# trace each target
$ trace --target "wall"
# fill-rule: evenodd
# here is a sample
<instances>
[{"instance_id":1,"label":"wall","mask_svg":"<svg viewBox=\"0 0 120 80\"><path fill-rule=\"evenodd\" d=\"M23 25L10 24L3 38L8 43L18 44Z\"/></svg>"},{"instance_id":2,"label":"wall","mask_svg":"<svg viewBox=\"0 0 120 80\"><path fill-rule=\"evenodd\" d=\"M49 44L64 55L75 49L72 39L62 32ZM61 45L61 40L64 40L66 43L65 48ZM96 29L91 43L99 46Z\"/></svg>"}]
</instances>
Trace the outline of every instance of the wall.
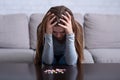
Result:
<instances>
[{"instance_id":1,"label":"wall","mask_svg":"<svg viewBox=\"0 0 120 80\"><path fill-rule=\"evenodd\" d=\"M120 0L0 0L0 14L4 14L19 13L25 13L29 14L36 13L46 13L48 9L52 6L59 5L64 5L71 9L74 13L82 13L82 14L90 12L91 13L96 13L111 14L120 14Z\"/></svg>"}]
</instances>

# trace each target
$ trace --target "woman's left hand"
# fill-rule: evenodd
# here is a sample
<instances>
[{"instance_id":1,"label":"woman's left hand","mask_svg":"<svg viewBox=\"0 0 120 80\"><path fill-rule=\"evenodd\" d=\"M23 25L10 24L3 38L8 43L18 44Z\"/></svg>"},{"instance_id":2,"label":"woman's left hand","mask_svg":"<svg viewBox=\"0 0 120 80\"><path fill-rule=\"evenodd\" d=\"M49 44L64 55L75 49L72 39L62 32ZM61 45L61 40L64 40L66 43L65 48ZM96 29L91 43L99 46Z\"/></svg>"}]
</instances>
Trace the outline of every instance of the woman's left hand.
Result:
<instances>
[{"instance_id":1,"label":"woman's left hand","mask_svg":"<svg viewBox=\"0 0 120 80\"><path fill-rule=\"evenodd\" d=\"M66 34L70 34L73 33L72 25L71 20L71 15L67 12L66 11L67 16L66 16L62 14L62 16L63 18L59 20L62 21L64 24L59 23L58 25L64 28L66 32Z\"/></svg>"}]
</instances>

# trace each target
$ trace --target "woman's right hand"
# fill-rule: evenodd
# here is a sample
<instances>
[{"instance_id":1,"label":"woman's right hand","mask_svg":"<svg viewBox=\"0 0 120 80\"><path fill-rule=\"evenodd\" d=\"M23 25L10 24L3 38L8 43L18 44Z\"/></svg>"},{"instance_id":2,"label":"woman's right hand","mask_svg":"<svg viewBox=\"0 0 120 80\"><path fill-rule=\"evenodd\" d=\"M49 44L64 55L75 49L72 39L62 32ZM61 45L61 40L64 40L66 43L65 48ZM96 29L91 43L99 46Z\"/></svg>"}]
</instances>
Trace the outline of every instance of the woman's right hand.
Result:
<instances>
[{"instance_id":1,"label":"woman's right hand","mask_svg":"<svg viewBox=\"0 0 120 80\"><path fill-rule=\"evenodd\" d=\"M48 12L47 17L48 17L47 21L46 25L47 23L46 28L46 33L48 34L52 34L53 30L52 31L53 27L54 26L55 26L57 22L55 21L53 24L53 20L56 18L54 14L50 12Z\"/></svg>"}]
</instances>

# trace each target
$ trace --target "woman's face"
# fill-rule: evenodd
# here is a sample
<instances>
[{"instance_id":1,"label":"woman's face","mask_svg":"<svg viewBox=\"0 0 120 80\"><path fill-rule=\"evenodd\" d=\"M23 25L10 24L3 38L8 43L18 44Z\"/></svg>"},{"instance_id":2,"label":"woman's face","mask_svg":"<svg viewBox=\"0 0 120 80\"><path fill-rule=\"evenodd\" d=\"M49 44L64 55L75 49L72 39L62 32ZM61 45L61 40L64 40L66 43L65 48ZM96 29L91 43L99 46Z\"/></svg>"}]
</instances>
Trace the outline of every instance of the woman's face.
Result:
<instances>
[{"instance_id":1,"label":"woman's face","mask_svg":"<svg viewBox=\"0 0 120 80\"><path fill-rule=\"evenodd\" d=\"M55 26L57 27L53 27L53 36L58 40L63 40L65 36L66 32L65 34L65 29L59 26Z\"/></svg>"}]
</instances>

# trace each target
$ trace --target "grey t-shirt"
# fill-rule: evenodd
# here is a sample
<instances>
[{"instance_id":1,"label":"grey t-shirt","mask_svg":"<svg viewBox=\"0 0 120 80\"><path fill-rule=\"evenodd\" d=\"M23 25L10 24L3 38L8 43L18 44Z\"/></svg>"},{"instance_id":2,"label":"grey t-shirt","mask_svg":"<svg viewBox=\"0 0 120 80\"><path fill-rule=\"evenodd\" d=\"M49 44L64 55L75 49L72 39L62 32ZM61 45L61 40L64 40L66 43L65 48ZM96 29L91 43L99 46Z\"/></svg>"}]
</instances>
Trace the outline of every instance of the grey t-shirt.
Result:
<instances>
[{"instance_id":1,"label":"grey t-shirt","mask_svg":"<svg viewBox=\"0 0 120 80\"><path fill-rule=\"evenodd\" d=\"M75 42L74 34L68 34L66 35L66 39L65 43L60 43L55 39L54 38L53 36L52 38L52 34L45 34L45 42L43 52L42 58L42 62L46 64L58 64L62 65L61 64L70 65L74 65L78 62L77 61L78 56L75 48L74 40Z\"/></svg>"}]
</instances>

